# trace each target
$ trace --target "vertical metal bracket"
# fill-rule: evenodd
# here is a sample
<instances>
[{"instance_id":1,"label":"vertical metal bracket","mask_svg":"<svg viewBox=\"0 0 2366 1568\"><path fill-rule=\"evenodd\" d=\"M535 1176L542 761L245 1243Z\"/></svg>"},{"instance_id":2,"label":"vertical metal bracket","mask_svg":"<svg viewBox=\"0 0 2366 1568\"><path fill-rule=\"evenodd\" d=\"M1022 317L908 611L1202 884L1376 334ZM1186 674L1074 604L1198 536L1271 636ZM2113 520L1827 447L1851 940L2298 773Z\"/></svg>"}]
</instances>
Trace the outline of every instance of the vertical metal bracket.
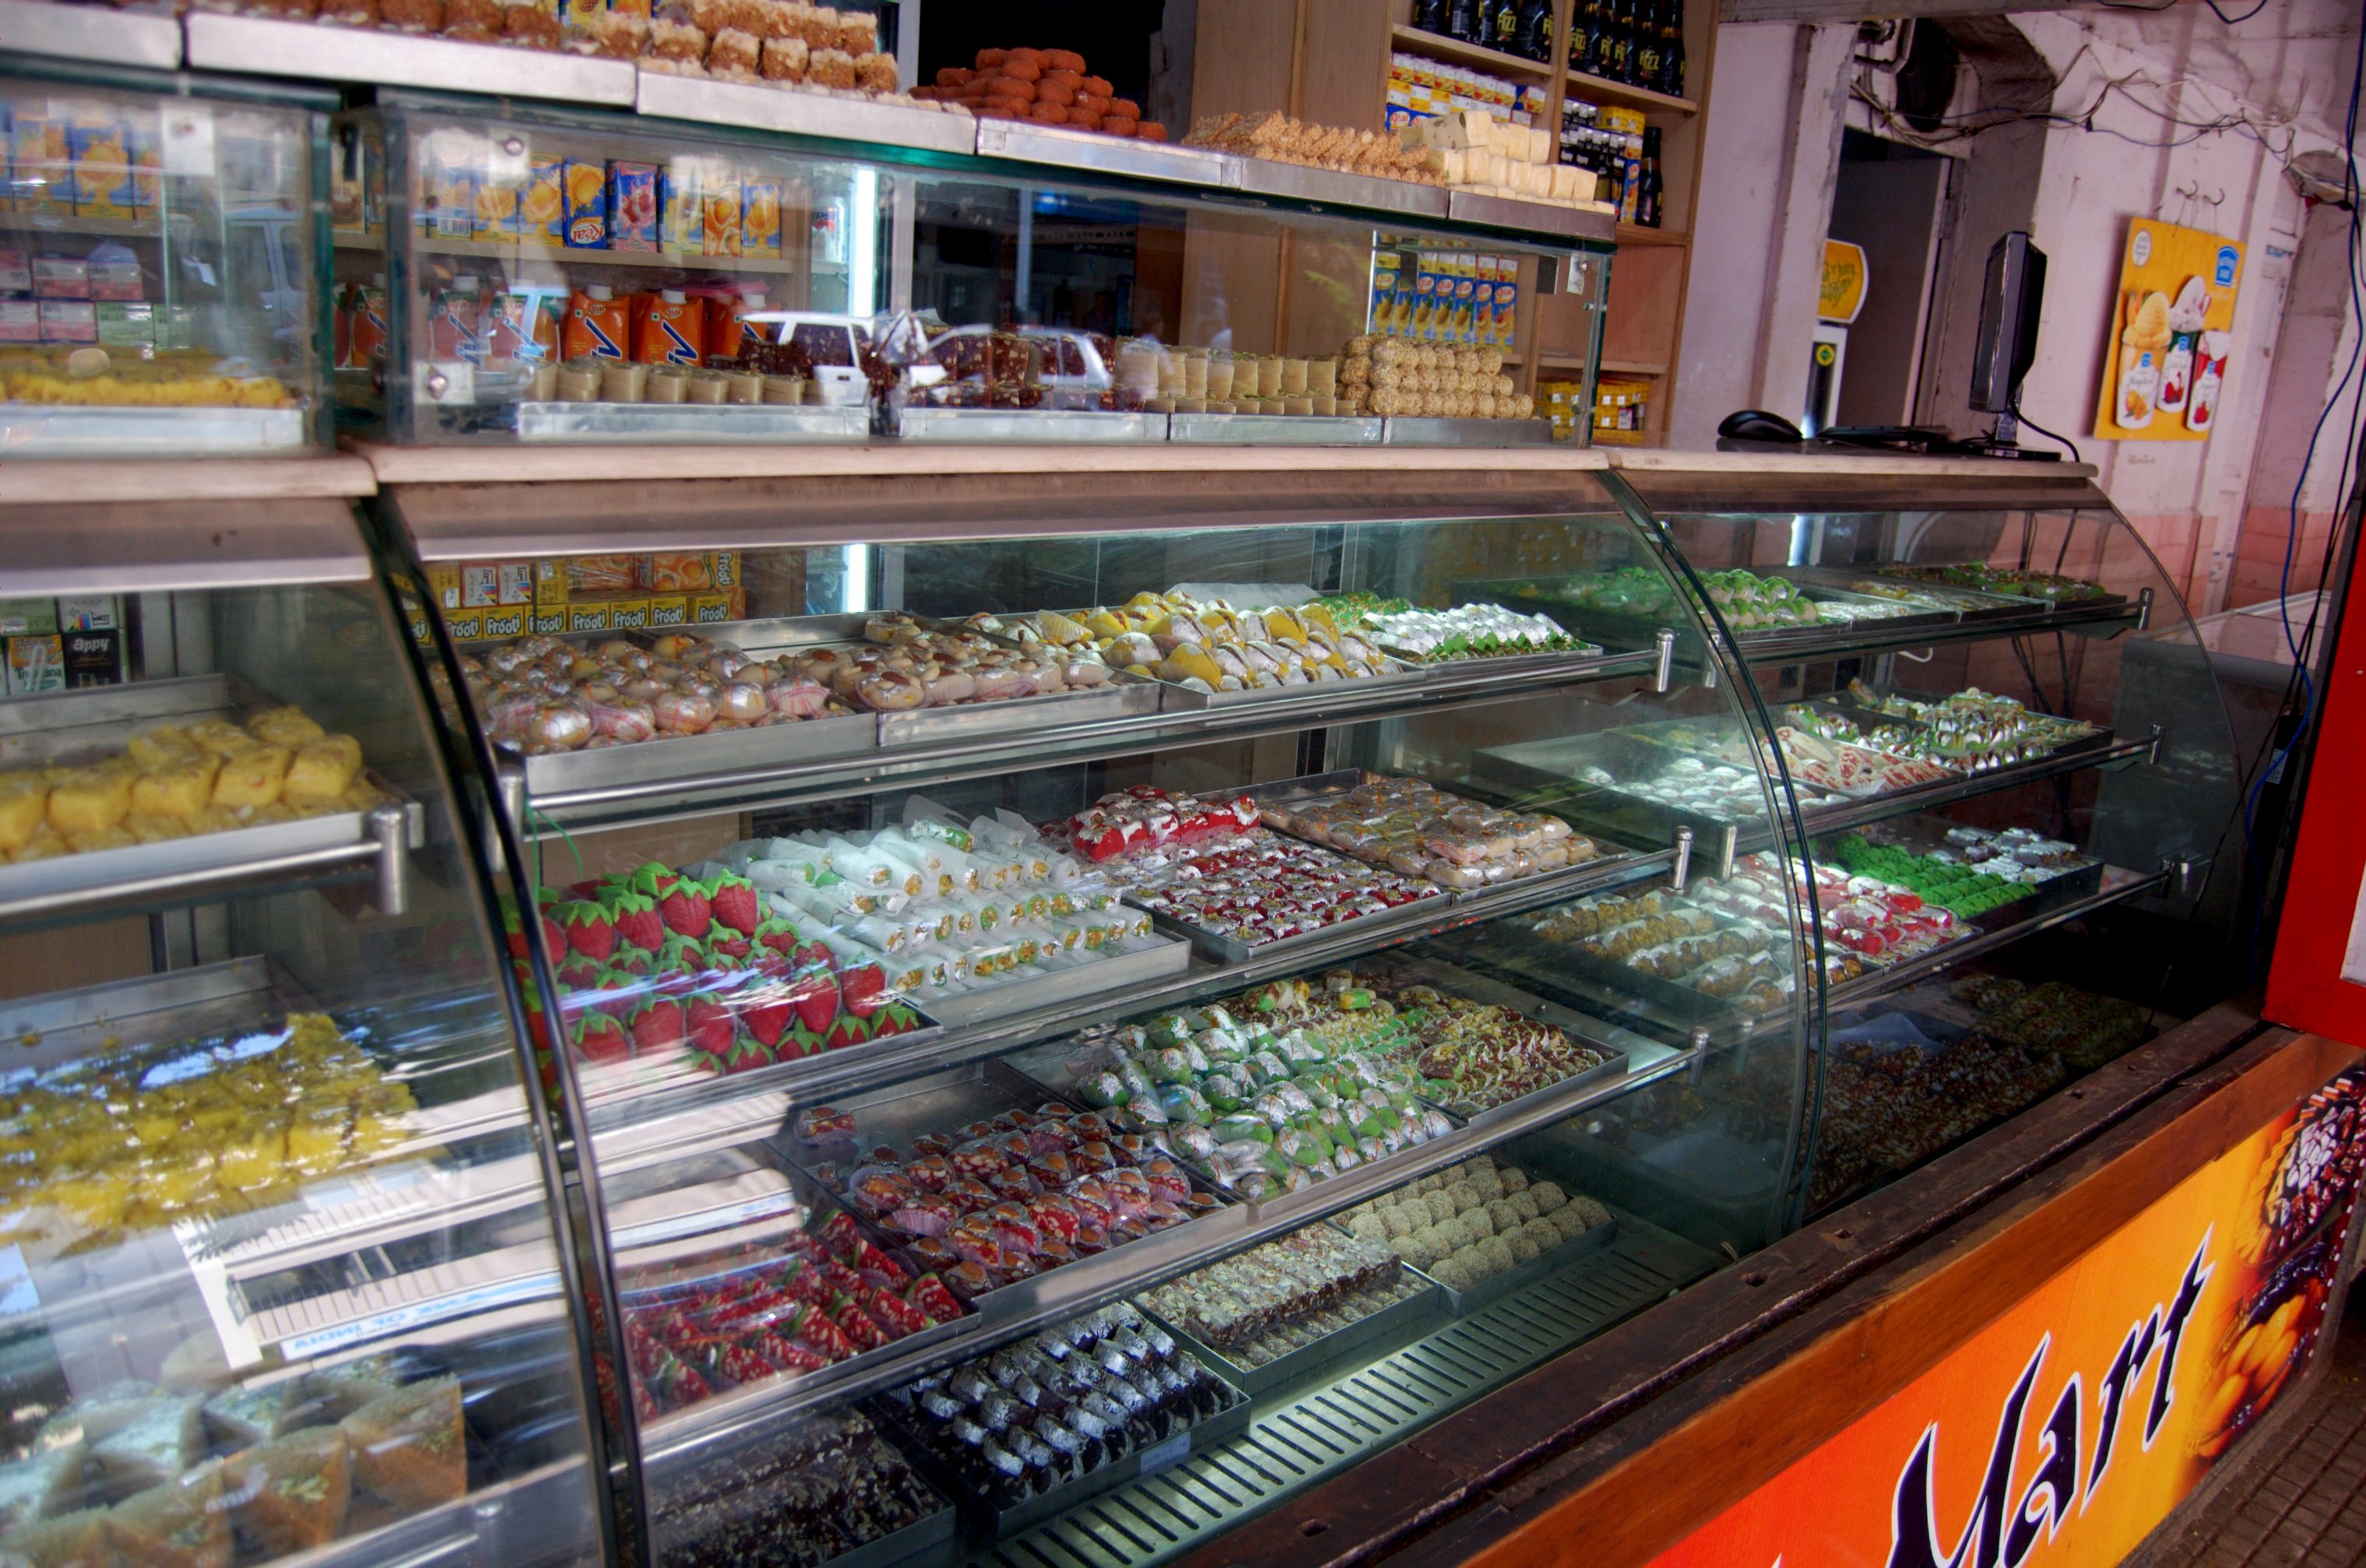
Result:
<instances>
[{"instance_id":1,"label":"vertical metal bracket","mask_svg":"<svg viewBox=\"0 0 2366 1568\"><path fill-rule=\"evenodd\" d=\"M2136 630L2143 631L2148 628L2154 600L2154 591L2150 586L2140 589L2138 596L2139 608Z\"/></svg>"},{"instance_id":2,"label":"vertical metal bracket","mask_svg":"<svg viewBox=\"0 0 2366 1568\"><path fill-rule=\"evenodd\" d=\"M2206 882L2213 863L2210 859L2187 856L2165 858L2161 863L2169 879L2169 891L2181 898L2197 898L2202 887Z\"/></svg>"},{"instance_id":3,"label":"vertical metal bracket","mask_svg":"<svg viewBox=\"0 0 2366 1568\"><path fill-rule=\"evenodd\" d=\"M2148 765L2158 763L2164 733L2162 725L2156 723L2150 726L2150 743L2144 758Z\"/></svg>"},{"instance_id":4,"label":"vertical metal bracket","mask_svg":"<svg viewBox=\"0 0 2366 1568\"><path fill-rule=\"evenodd\" d=\"M1671 876L1671 890L1680 894L1685 890L1694 845L1694 830L1688 827L1679 826L1674 832L1674 860Z\"/></svg>"},{"instance_id":5,"label":"vertical metal bracket","mask_svg":"<svg viewBox=\"0 0 2366 1568\"><path fill-rule=\"evenodd\" d=\"M1658 631L1655 640L1656 661L1652 690L1662 694L1671 689L1676 637L1673 629L1662 627Z\"/></svg>"},{"instance_id":6,"label":"vertical metal bracket","mask_svg":"<svg viewBox=\"0 0 2366 1568\"><path fill-rule=\"evenodd\" d=\"M383 805L370 808L366 817L368 832L376 843L377 905L381 913L394 919L406 913L409 901L409 809L400 805Z\"/></svg>"},{"instance_id":7,"label":"vertical metal bracket","mask_svg":"<svg viewBox=\"0 0 2366 1568\"><path fill-rule=\"evenodd\" d=\"M1711 1031L1706 1026L1696 1026L1691 1031L1689 1042L1692 1057L1687 1068L1686 1077L1687 1086L1696 1090L1704 1079Z\"/></svg>"}]
</instances>

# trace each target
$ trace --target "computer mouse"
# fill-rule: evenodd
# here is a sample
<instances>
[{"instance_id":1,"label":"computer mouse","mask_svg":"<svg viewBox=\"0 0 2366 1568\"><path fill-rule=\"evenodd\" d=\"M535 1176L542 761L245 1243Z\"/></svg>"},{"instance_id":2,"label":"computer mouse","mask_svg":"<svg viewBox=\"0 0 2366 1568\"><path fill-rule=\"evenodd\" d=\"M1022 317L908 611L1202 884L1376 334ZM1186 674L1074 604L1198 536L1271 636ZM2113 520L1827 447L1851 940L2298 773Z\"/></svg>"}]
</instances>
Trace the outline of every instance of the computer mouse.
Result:
<instances>
[{"instance_id":1,"label":"computer mouse","mask_svg":"<svg viewBox=\"0 0 2366 1568\"><path fill-rule=\"evenodd\" d=\"M1806 438L1794 423L1775 414L1761 410L1744 410L1727 415L1718 427L1718 434L1723 439L1790 444L1801 444Z\"/></svg>"}]
</instances>

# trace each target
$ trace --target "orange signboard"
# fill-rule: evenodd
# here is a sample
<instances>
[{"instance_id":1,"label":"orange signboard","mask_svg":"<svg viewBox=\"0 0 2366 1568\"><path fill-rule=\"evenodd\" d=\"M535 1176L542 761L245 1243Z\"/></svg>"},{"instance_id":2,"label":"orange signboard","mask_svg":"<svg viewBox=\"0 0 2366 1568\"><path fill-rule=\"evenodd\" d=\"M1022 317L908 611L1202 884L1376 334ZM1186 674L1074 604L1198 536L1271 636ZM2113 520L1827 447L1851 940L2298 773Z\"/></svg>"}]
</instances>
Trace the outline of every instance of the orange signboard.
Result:
<instances>
[{"instance_id":1,"label":"orange signboard","mask_svg":"<svg viewBox=\"0 0 2366 1568\"><path fill-rule=\"evenodd\" d=\"M2273 1403L2308 1357L2321 1330L2366 1153L2366 1067L2348 1072L2188 1179L1883 1404L1653 1562L1657 1568L2016 1568L2027 1565L2115 1563L2139 1544Z\"/></svg>"}]
</instances>

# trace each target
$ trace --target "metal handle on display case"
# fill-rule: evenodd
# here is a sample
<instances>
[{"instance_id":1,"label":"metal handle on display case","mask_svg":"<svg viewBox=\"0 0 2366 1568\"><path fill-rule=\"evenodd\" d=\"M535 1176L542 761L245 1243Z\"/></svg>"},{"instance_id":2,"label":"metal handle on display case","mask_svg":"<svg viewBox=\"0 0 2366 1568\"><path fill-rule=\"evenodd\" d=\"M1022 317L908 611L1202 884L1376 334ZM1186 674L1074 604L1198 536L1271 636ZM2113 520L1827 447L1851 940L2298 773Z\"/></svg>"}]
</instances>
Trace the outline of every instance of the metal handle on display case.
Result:
<instances>
[{"instance_id":1,"label":"metal handle on display case","mask_svg":"<svg viewBox=\"0 0 2366 1568\"><path fill-rule=\"evenodd\" d=\"M2139 607L2135 629L2140 632L2147 630L2154 600L2154 590L2150 587L2145 587L2139 590L2138 598Z\"/></svg>"},{"instance_id":2,"label":"metal handle on display case","mask_svg":"<svg viewBox=\"0 0 2366 1568\"><path fill-rule=\"evenodd\" d=\"M377 909L388 918L399 918L407 912L409 901L410 841L413 811L402 806L383 805L370 808L366 815L366 827L375 846Z\"/></svg>"},{"instance_id":3,"label":"metal handle on display case","mask_svg":"<svg viewBox=\"0 0 2366 1568\"><path fill-rule=\"evenodd\" d=\"M523 840L525 836L525 816L527 808L526 777L523 762L512 755L501 754L494 772L499 810ZM489 825L485 835L487 854L496 869L501 868L503 858L502 844L498 831Z\"/></svg>"},{"instance_id":4,"label":"metal handle on display case","mask_svg":"<svg viewBox=\"0 0 2366 1568\"><path fill-rule=\"evenodd\" d=\"M2198 898L2202 887L2206 884L2213 863L2211 859L2188 856L2165 857L2161 863L2162 869L2170 880L2168 891L2181 898Z\"/></svg>"},{"instance_id":5,"label":"metal handle on display case","mask_svg":"<svg viewBox=\"0 0 2366 1568\"><path fill-rule=\"evenodd\" d=\"M1671 874L1671 891L1681 894L1685 890L1695 836L1692 828L1680 826L1674 829L1674 861Z\"/></svg>"},{"instance_id":6,"label":"metal handle on display case","mask_svg":"<svg viewBox=\"0 0 2366 1568\"><path fill-rule=\"evenodd\" d=\"M2148 766L2158 763L2164 733L2163 727L2156 722L2150 726L2150 744L2145 754L2145 761Z\"/></svg>"},{"instance_id":7,"label":"metal handle on display case","mask_svg":"<svg viewBox=\"0 0 2366 1568\"><path fill-rule=\"evenodd\" d=\"M1655 640L1656 660L1653 682L1653 692L1663 694L1671 690L1676 638L1673 629L1662 627L1657 632Z\"/></svg>"},{"instance_id":8,"label":"metal handle on display case","mask_svg":"<svg viewBox=\"0 0 2366 1568\"><path fill-rule=\"evenodd\" d=\"M1690 1034L1690 1059L1686 1072L1687 1087L1696 1090L1704 1079L1711 1032L1706 1025L1695 1026Z\"/></svg>"}]
</instances>

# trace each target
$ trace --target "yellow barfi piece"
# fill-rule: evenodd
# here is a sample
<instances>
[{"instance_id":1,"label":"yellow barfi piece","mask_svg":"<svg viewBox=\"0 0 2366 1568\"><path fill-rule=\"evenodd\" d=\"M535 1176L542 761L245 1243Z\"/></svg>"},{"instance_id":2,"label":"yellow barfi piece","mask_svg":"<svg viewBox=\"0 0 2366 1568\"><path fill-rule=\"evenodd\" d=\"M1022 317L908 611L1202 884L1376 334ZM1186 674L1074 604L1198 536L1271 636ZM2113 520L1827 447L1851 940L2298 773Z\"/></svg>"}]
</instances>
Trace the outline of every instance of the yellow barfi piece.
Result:
<instances>
[{"instance_id":1,"label":"yellow barfi piece","mask_svg":"<svg viewBox=\"0 0 2366 1568\"><path fill-rule=\"evenodd\" d=\"M76 772L50 790L47 808L48 823L62 835L101 830L117 827L129 812L133 776L118 772L91 769Z\"/></svg>"},{"instance_id":2,"label":"yellow barfi piece","mask_svg":"<svg viewBox=\"0 0 2366 1568\"><path fill-rule=\"evenodd\" d=\"M72 832L65 835L67 843L73 853L88 853L102 851L133 847L141 841L127 828L119 825L107 829Z\"/></svg>"},{"instance_id":3,"label":"yellow barfi piece","mask_svg":"<svg viewBox=\"0 0 2366 1568\"><path fill-rule=\"evenodd\" d=\"M358 741L348 735L322 735L298 745L282 789L282 799L289 804L341 797L361 770L362 755Z\"/></svg>"},{"instance_id":4,"label":"yellow barfi piece","mask_svg":"<svg viewBox=\"0 0 2366 1568\"><path fill-rule=\"evenodd\" d=\"M169 818L189 818L200 812L211 802L213 790L223 762L221 756L192 750L143 773L134 781L130 807L134 814Z\"/></svg>"},{"instance_id":5,"label":"yellow barfi piece","mask_svg":"<svg viewBox=\"0 0 2366 1568\"><path fill-rule=\"evenodd\" d=\"M249 743L244 750L225 756L214 786L212 805L232 809L266 807L276 804L292 758L290 750L283 745Z\"/></svg>"},{"instance_id":6,"label":"yellow barfi piece","mask_svg":"<svg viewBox=\"0 0 2366 1568\"><path fill-rule=\"evenodd\" d=\"M254 745L256 739L240 727L225 720L207 719L188 726L184 732L189 740L203 750L227 755Z\"/></svg>"},{"instance_id":7,"label":"yellow barfi piece","mask_svg":"<svg viewBox=\"0 0 2366 1568\"><path fill-rule=\"evenodd\" d=\"M176 726L164 726L132 736L127 743L127 754L143 768L152 768L202 750L183 728Z\"/></svg>"},{"instance_id":8,"label":"yellow barfi piece","mask_svg":"<svg viewBox=\"0 0 2366 1568\"><path fill-rule=\"evenodd\" d=\"M0 780L0 851L12 853L24 846L47 821L48 784L40 774L14 774Z\"/></svg>"},{"instance_id":9,"label":"yellow barfi piece","mask_svg":"<svg viewBox=\"0 0 2366 1568\"><path fill-rule=\"evenodd\" d=\"M305 741L320 738L325 733L323 728L293 705L265 711L247 721L246 730L257 740L295 749Z\"/></svg>"},{"instance_id":10,"label":"yellow barfi piece","mask_svg":"<svg viewBox=\"0 0 2366 1568\"><path fill-rule=\"evenodd\" d=\"M135 811L124 820L123 828L141 844L152 844L189 836L195 829L192 817L147 815Z\"/></svg>"}]
</instances>

